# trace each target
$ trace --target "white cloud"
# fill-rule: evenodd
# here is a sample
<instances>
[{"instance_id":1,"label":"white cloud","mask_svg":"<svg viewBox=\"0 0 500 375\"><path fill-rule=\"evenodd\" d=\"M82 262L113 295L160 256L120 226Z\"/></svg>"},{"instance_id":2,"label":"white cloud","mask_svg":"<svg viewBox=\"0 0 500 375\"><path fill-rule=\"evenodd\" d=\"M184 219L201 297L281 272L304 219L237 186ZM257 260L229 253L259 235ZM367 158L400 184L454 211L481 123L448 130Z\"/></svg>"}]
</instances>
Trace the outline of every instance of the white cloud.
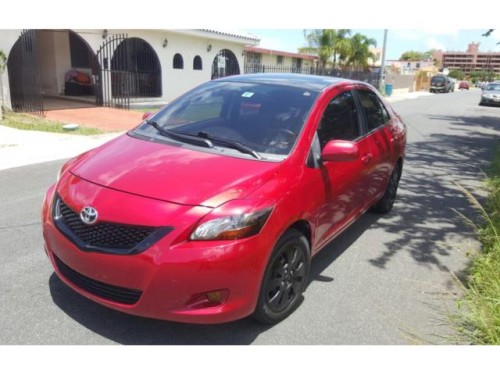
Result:
<instances>
[{"instance_id":1,"label":"white cloud","mask_svg":"<svg viewBox=\"0 0 500 375\"><path fill-rule=\"evenodd\" d=\"M445 50L447 49L445 45L439 41L435 37L431 36L426 38L425 43L426 47L428 50L432 49L441 50Z\"/></svg>"}]
</instances>

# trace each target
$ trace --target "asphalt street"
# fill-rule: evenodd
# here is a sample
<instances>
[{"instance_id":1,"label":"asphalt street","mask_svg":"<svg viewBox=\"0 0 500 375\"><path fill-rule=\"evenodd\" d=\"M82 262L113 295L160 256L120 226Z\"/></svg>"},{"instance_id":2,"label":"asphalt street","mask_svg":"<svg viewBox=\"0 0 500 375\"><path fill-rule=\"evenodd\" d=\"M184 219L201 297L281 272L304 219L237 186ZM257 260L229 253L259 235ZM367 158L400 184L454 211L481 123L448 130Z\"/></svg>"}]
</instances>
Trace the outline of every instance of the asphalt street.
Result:
<instances>
[{"instance_id":1,"label":"asphalt street","mask_svg":"<svg viewBox=\"0 0 500 375\"><path fill-rule=\"evenodd\" d=\"M55 179L62 160L0 170L0 250L3 257L0 267L0 345L37 344L63 345L68 344L141 344L310 345L362 345L455 344L457 340L448 319L456 310L455 298L460 292L459 281L468 264L467 253L479 249L473 230L463 219L461 214L474 220L477 216L460 187L465 187L481 198L484 194L481 183L500 135L500 108L478 107L479 90L431 95L392 103L408 125L409 141L403 175L397 200L392 212L385 216L368 213L328 246L313 260L310 283L303 302L294 314L275 326L261 326L249 318L227 324L202 326L161 321L130 316L105 308L82 297L63 284L54 273L44 253L40 220L40 209L45 191Z\"/></svg>"}]
</instances>

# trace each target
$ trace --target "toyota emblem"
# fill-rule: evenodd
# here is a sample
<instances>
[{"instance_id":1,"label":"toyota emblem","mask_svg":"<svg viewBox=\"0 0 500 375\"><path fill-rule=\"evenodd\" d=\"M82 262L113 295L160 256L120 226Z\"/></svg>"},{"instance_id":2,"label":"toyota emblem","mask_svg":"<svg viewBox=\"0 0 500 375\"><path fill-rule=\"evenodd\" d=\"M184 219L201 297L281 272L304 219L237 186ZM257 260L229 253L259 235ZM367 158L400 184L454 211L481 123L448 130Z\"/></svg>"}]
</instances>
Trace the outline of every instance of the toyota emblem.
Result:
<instances>
[{"instance_id":1,"label":"toyota emblem","mask_svg":"<svg viewBox=\"0 0 500 375\"><path fill-rule=\"evenodd\" d=\"M98 213L97 210L92 207L88 206L82 209L80 213L80 217L83 223L90 225L96 223L98 217Z\"/></svg>"}]
</instances>

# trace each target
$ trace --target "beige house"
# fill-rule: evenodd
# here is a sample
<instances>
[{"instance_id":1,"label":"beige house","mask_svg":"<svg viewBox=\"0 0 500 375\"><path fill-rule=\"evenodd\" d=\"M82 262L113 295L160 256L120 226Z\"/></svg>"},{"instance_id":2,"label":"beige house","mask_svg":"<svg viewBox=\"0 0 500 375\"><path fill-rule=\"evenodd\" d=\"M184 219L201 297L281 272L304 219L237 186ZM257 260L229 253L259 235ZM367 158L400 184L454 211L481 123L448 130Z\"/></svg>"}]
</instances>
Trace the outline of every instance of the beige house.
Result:
<instances>
[{"instance_id":1,"label":"beige house","mask_svg":"<svg viewBox=\"0 0 500 375\"><path fill-rule=\"evenodd\" d=\"M413 75L420 71L437 71L434 62L431 58L427 60L388 60L387 64L390 68L391 66L391 70L403 75Z\"/></svg>"},{"instance_id":2,"label":"beige house","mask_svg":"<svg viewBox=\"0 0 500 375\"><path fill-rule=\"evenodd\" d=\"M254 71L265 70L267 68L277 72L286 71L292 69L300 70L315 67L318 59L317 56L298 53L294 53L262 48L253 46L249 46L244 49L245 56L244 63L248 71Z\"/></svg>"}]
</instances>

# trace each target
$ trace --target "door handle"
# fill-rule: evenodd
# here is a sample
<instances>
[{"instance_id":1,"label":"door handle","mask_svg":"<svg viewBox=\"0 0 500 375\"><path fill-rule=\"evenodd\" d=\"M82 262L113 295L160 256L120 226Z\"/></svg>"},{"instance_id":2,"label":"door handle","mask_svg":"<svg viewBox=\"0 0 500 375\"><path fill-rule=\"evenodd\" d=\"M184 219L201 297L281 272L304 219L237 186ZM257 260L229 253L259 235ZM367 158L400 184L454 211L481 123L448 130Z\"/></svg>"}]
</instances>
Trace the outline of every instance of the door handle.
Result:
<instances>
[{"instance_id":1,"label":"door handle","mask_svg":"<svg viewBox=\"0 0 500 375\"><path fill-rule=\"evenodd\" d=\"M373 155L369 153L370 154L367 154L361 157L362 162L366 165L368 165L371 161L373 157Z\"/></svg>"}]
</instances>

